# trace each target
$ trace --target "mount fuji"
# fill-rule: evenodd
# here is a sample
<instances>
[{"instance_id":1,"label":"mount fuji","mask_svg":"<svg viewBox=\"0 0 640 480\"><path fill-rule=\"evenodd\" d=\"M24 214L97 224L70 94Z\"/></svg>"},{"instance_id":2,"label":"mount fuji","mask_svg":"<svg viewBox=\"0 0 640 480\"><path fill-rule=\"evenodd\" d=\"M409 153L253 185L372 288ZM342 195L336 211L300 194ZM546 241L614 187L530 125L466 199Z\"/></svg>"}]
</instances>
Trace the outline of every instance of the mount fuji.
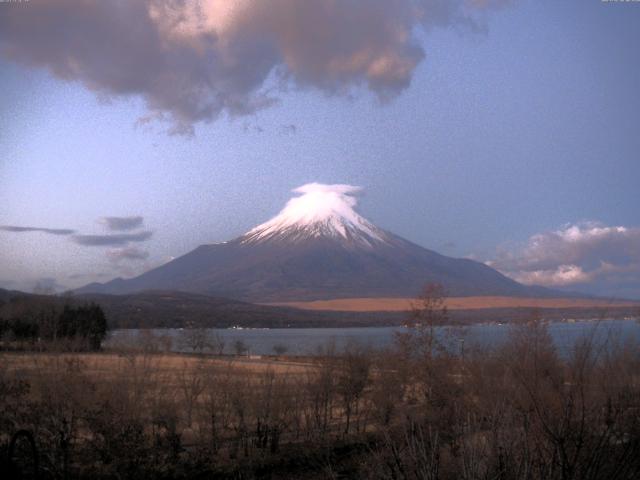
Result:
<instances>
[{"instance_id":1,"label":"mount fuji","mask_svg":"<svg viewBox=\"0 0 640 480\"><path fill-rule=\"evenodd\" d=\"M293 190L300 196L292 198L278 215L237 238L223 243L203 245L188 253L137 277L128 279L118 278L104 284L94 283L78 289L76 293L124 294L150 290L172 290L228 297L253 302L281 302L363 297L414 297L427 282L441 283L450 296L556 296L550 290L522 285L484 264L472 260L447 257L417 245L378 227L358 214L355 210L359 188L348 185L327 185L312 183Z\"/></svg>"}]
</instances>

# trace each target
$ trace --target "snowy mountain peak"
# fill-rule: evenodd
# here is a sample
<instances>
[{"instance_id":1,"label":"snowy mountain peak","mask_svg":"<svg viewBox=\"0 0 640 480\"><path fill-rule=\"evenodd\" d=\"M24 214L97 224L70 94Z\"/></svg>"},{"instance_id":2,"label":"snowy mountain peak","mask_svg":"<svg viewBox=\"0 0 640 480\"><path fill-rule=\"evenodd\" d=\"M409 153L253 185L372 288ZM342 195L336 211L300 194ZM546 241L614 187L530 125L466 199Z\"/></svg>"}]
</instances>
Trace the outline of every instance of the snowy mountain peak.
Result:
<instances>
[{"instance_id":1,"label":"snowy mountain peak","mask_svg":"<svg viewBox=\"0 0 640 480\"><path fill-rule=\"evenodd\" d=\"M358 214L353 208L358 204L355 195L361 191L360 187L342 184L331 185L315 183L310 183L294 189L293 192L302 194L289 200L284 208L277 216L247 232L242 238L242 243L254 243L272 240L298 241L311 238L332 238L351 244L370 246L379 242L388 243L388 237L386 233Z\"/></svg>"}]
</instances>

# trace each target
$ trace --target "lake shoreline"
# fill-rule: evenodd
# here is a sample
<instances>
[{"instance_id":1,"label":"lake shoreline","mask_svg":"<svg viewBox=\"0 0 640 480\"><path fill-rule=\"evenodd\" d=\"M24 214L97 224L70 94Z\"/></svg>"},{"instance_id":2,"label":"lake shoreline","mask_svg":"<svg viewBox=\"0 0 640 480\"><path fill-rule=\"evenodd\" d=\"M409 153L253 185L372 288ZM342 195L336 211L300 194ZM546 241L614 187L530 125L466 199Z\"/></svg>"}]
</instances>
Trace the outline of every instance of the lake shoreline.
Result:
<instances>
[{"instance_id":1,"label":"lake shoreline","mask_svg":"<svg viewBox=\"0 0 640 480\"><path fill-rule=\"evenodd\" d=\"M240 341L247 355L272 355L275 348L284 347L287 356L314 356L319 350L333 347L339 350L354 342L373 349L383 349L393 344L395 333L410 330L406 327L397 326L300 328L208 328L195 330L199 335L208 335L223 343L222 353L228 354L233 352ZM624 338L640 338L640 323L636 318L568 319L564 321L540 320L548 328L552 338L560 350L567 349L578 340L594 331L605 339L614 332ZM184 341L194 330L186 329L157 328L159 329L120 329L112 331L105 344L105 348L148 348L183 353L193 352ZM475 346L496 346L508 339L511 323L494 322L490 323L468 325L461 329L453 327L457 341L470 347ZM452 326L437 327L438 334L443 336L452 330Z\"/></svg>"}]
</instances>

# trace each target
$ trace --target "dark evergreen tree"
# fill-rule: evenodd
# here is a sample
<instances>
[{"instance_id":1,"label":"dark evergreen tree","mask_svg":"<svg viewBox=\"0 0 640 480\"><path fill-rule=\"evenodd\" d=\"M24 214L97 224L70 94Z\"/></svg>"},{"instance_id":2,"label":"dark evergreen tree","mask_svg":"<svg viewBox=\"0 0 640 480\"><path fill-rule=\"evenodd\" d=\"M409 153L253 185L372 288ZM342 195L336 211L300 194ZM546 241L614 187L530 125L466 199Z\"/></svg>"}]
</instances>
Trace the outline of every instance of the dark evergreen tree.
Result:
<instances>
[{"instance_id":1,"label":"dark evergreen tree","mask_svg":"<svg viewBox=\"0 0 640 480\"><path fill-rule=\"evenodd\" d=\"M54 341L66 339L75 340L81 340L75 345L92 350L99 350L108 330L107 320L101 307L96 304L74 306L68 303L61 308L57 305L35 305L23 299L14 305L14 309L9 316L0 319L0 336L7 334L16 340L33 342L37 340L48 341Z\"/></svg>"},{"instance_id":2,"label":"dark evergreen tree","mask_svg":"<svg viewBox=\"0 0 640 480\"><path fill-rule=\"evenodd\" d=\"M86 331L85 335L89 343L89 347L93 350L100 350L102 342L106 336L108 328L106 317L101 307L96 304L92 304L85 308L85 312L87 317L85 325Z\"/></svg>"}]
</instances>

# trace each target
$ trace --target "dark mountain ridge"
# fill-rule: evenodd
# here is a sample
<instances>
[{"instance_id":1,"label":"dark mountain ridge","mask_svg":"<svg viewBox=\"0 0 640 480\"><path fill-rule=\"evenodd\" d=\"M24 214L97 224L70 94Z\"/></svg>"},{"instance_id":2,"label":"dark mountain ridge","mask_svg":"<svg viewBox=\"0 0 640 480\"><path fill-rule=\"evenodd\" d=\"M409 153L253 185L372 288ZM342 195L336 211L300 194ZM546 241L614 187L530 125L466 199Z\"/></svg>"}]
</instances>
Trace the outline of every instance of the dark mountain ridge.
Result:
<instances>
[{"instance_id":1,"label":"dark mountain ridge","mask_svg":"<svg viewBox=\"0 0 640 480\"><path fill-rule=\"evenodd\" d=\"M116 279L105 284L91 284L75 292L120 294L152 290L173 290L226 297L255 302L306 300L359 297L414 297L425 283L436 282L443 284L450 296L500 295L505 296L561 296L560 293L538 287L528 287L514 281L485 265L468 259L457 259L444 256L394 236L392 244L369 249L352 249L335 242L316 240L295 245L270 242L248 245L240 238L226 243L201 246L181 257L132 279Z\"/></svg>"}]
</instances>

